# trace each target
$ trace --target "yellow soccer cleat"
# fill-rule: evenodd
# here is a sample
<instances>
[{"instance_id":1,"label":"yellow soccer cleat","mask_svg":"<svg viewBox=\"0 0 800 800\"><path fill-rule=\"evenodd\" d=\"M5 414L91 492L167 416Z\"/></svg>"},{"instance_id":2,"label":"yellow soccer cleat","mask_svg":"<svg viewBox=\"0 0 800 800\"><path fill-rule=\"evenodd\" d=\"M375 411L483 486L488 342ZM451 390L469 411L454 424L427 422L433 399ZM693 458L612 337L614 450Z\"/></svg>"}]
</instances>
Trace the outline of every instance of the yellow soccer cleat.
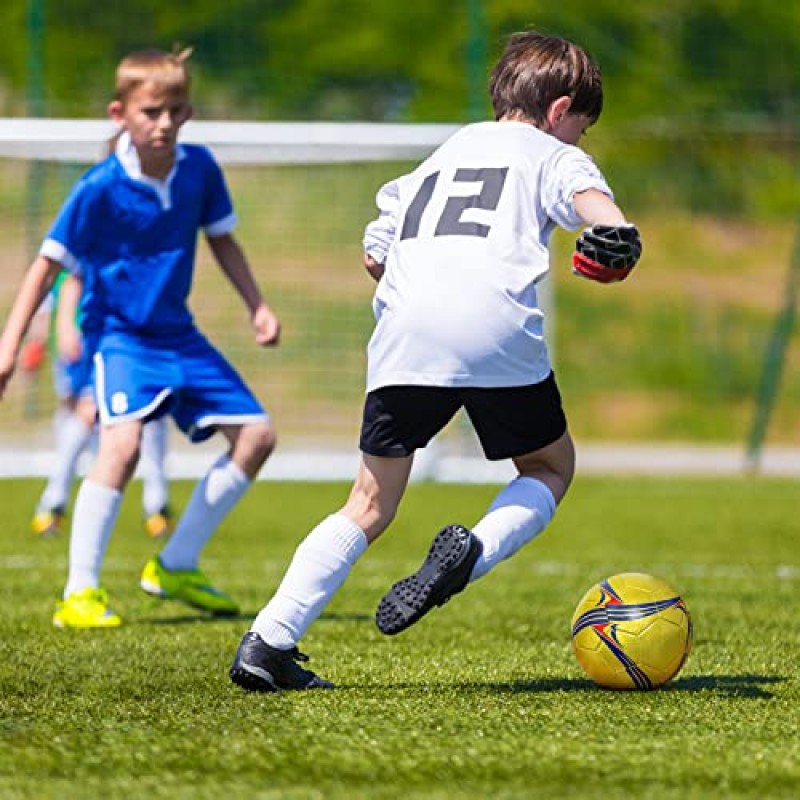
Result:
<instances>
[{"instance_id":1,"label":"yellow soccer cleat","mask_svg":"<svg viewBox=\"0 0 800 800\"><path fill-rule=\"evenodd\" d=\"M171 511L168 506L164 506L160 511L145 518L144 523L145 529L148 535L152 538L161 538L166 537L174 531L174 519Z\"/></svg>"},{"instance_id":2,"label":"yellow soccer cleat","mask_svg":"<svg viewBox=\"0 0 800 800\"><path fill-rule=\"evenodd\" d=\"M119 627L122 623L122 618L108 607L108 597L105 590L91 587L80 591L69 594L64 600L57 603L56 611L53 617L53 625L60 628L106 628Z\"/></svg>"},{"instance_id":3,"label":"yellow soccer cleat","mask_svg":"<svg viewBox=\"0 0 800 800\"><path fill-rule=\"evenodd\" d=\"M32 531L35 535L45 537L60 534L66 521L66 515L63 507L56 507L58 508L37 510L31 523L31 527Z\"/></svg>"},{"instance_id":4,"label":"yellow soccer cleat","mask_svg":"<svg viewBox=\"0 0 800 800\"><path fill-rule=\"evenodd\" d=\"M201 570L167 570L156 556L146 564L141 576L140 587L149 594L166 599L178 600L192 607L221 616L229 616L238 614L239 610L238 604L229 596L213 586Z\"/></svg>"}]
</instances>

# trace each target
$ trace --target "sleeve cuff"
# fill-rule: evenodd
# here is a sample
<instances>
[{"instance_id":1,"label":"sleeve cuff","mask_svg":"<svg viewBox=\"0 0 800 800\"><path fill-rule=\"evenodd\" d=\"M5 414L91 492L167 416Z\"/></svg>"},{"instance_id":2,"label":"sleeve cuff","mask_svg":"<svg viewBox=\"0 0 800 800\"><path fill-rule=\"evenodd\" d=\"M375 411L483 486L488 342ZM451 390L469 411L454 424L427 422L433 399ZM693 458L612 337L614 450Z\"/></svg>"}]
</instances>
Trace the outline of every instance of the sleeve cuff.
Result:
<instances>
[{"instance_id":1,"label":"sleeve cuff","mask_svg":"<svg viewBox=\"0 0 800 800\"><path fill-rule=\"evenodd\" d=\"M82 269L80 264L76 258L69 252L63 244L53 239L48 238L43 243L38 254L59 263L72 274L78 277L82 276Z\"/></svg>"},{"instance_id":2,"label":"sleeve cuff","mask_svg":"<svg viewBox=\"0 0 800 800\"><path fill-rule=\"evenodd\" d=\"M227 216L204 227L203 229L205 234L210 237L216 237L225 235L231 233L237 225L238 219L235 213L232 213Z\"/></svg>"}]
</instances>

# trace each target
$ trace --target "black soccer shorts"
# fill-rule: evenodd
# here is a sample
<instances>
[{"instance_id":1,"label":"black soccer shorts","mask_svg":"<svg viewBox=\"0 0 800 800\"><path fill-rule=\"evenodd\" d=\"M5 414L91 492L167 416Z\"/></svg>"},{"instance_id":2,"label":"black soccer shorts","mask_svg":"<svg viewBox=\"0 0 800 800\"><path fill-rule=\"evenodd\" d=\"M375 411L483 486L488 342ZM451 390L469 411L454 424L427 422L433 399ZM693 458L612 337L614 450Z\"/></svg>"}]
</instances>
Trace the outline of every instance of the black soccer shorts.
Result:
<instances>
[{"instance_id":1,"label":"black soccer shorts","mask_svg":"<svg viewBox=\"0 0 800 800\"><path fill-rule=\"evenodd\" d=\"M554 442L564 434L568 426L553 372L539 384L516 387L474 388L413 386L409 385L384 387L368 393L365 401L360 440L360 451L371 455L387 457L404 457L425 446L447 425L461 407L465 408L488 460L501 460L524 455Z\"/></svg>"}]
</instances>

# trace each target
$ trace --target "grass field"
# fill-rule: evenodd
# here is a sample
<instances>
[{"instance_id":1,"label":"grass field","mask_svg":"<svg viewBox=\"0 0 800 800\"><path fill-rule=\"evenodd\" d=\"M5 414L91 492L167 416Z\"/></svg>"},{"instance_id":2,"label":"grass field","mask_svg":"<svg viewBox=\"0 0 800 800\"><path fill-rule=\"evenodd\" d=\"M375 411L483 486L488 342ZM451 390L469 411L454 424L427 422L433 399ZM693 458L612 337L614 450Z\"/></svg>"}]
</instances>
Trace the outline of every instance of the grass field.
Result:
<instances>
[{"instance_id":1,"label":"grass field","mask_svg":"<svg viewBox=\"0 0 800 800\"><path fill-rule=\"evenodd\" d=\"M22 481L0 481L5 523L0 545L0 798L10 798L505 798L790 798L800 793L800 626L797 621L800 541L797 485L779 480L579 480L546 535L465 593L393 640L380 636L371 619L377 601L391 582L417 566L436 527L455 519L470 524L480 516L496 488L414 484L393 530L360 561L342 591L301 643L314 669L337 684L336 692L249 696L229 684L226 672L239 639L274 588L297 542L310 526L344 499L345 485L258 483L231 516L206 553L204 568L244 605L240 620L211 621L177 605L150 600L136 588L139 570L153 550L139 523L138 485L126 496L121 523L110 548L103 580L128 624L117 631L77 632L51 629L50 614L65 575L67 540L34 541L26 527L40 484ZM650 693L616 693L596 689L581 675L567 639L572 610L585 590L599 578L628 569L657 573L680 589L694 617L696 646L682 674L670 687ZM177 483L173 499L183 503L190 487Z\"/></svg>"}]
</instances>

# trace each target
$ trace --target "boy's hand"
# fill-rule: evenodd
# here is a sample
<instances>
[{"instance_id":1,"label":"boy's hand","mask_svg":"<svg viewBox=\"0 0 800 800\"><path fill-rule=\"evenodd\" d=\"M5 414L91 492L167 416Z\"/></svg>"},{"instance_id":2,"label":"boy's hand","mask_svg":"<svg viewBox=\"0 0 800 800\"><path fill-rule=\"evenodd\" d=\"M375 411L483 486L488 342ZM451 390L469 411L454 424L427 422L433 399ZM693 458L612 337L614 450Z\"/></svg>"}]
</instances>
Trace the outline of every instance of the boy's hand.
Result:
<instances>
[{"instance_id":1,"label":"boy's hand","mask_svg":"<svg viewBox=\"0 0 800 800\"><path fill-rule=\"evenodd\" d=\"M365 268L372 278L377 282L382 278L385 269L384 264L379 262L374 258L368 254L365 253L363 257L363 263Z\"/></svg>"},{"instance_id":2,"label":"boy's hand","mask_svg":"<svg viewBox=\"0 0 800 800\"><path fill-rule=\"evenodd\" d=\"M642 246L639 232L635 225L630 224L618 226L596 224L584 230L576 242L576 251L572 257L573 273L601 283L608 283L622 281L628 276L640 259Z\"/></svg>"},{"instance_id":3,"label":"boy's hand","mask_svg":"<svg viewBox=\"0 0 800 800\"><path fill-rule=\"evenodd\" d=\"M261 346L273 346L278 344L280 337L281 327L280 322L267 305L262 304L256 308L251 317L251 323L255 331L256 337L256 342Z\"/></svg>"},{"instance_id":4,"label":"boy's hand","mask_svg":"<svg viewBox=\"0 0 800 800\"><path fill-rule=\"evenodd\" d=\"M13 355L9 355L0 349L0 398L2 398L5 392L6 387L14 372L16 364L16 359Z\"/></svg>"}]
</instances>

